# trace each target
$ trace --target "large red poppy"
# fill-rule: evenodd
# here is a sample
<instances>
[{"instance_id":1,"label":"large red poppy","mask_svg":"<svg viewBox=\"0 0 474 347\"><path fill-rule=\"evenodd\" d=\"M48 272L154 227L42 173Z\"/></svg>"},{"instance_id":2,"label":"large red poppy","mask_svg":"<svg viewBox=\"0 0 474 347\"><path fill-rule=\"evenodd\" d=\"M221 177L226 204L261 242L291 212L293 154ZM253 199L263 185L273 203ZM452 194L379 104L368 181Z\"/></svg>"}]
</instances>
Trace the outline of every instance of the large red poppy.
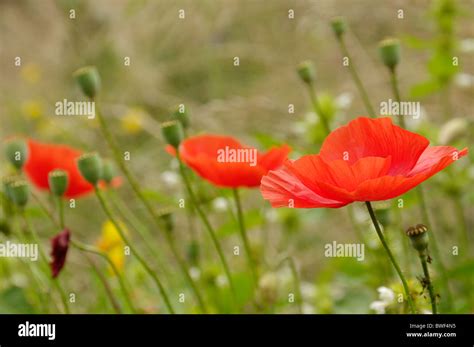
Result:
<instances>
[{"instance_id":1,"label":"large red poppy","mask_svg":"<svg viewBox=\"0 0 474 347\"><path fill-rule=\"evenodd\" d=\"M271 202L273 207L285 207L308 208L327 207L334 208L341 207L355 201L374 201L391 199L408 191L467 154L467 147L460 151L451 146L429 146L429 141L424 137L401 128L393 124L390 118L373 119L364 117L360 117L334 131L325 139L319 154L304 156L295 161L287 161L282 168L270 172L262 178L261 190L263 197Z\"/></svg>"},{"instance_id":2,"label":"large red poppy","mask_svg":"<svg viewBox=\"0 0 474 347\"><path fill-rule=\"evenodd\" d=\"M198 175L217 186L230 188L247 187L258 187L263 176L270 170L276 169L282 165L291 149L286 145L272 148L265 153L259 153L255 148L243 146L242 144L232 137L216 135L201 135L188 138L182 142L179 148L180 156L184 163L194 170ZM167 151L174 155L175 151L173 147L168 146Z\"/></svg>"}]
</instances>

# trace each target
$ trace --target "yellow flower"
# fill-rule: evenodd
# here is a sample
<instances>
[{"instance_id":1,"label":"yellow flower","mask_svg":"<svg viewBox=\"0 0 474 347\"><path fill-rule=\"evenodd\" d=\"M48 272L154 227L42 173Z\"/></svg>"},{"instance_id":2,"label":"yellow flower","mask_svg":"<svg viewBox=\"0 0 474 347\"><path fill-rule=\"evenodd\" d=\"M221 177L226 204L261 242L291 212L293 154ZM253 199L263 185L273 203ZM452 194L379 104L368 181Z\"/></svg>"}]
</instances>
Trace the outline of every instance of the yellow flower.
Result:
<instances>
[{"instance_id":1,"label":"yellow flower","mask_svg":"<svg viewBox=\"0 0 474 347\"><path fill-rule=\"evenodd\" d=\"M40 80L41 76L41 70L39 66L37 64L33 63L29 63L23 66L21 70L21 77L27 82L31 84L35 84Z\"/></svg>"},{"instance_id":2,"label":"yellow flower","mask_svg":"<svg viewBox=\"0 0 474 347\"><path fill-rule=\"evenodd\" d=\"M119 271L123 270L125 259L125 244L122 239L117 229L113 223L109 220L103 223L102 229L101 236L97 242L97 246L99 249L107 254L115 266ZM127 233L126 226L120 223L121 228Z\"/></svg>"},{"instance_id":3,"label":"yellow flower","mask_svg":"<svg viewBox=\"0 0 474 347\"><path fill-rule=\"evenodd\" d=\"M125 133L133 135L140 133L142 131L143 127L144 120L146 116L146 112L143 109L135 107L136 108L130 108L125 115L121 118L121 126Z\"/></svg>"},{"instance_id":4,"label":"yellow flower","mask_svg":"<svg viewBox=\"0 0 474 347\"><path fill-rule=\"evenodd\" d=\"M44 113L44 109L43 104L41 101L37 100L30 100L23 102L22 107L21 105L22 112L25 116L31 119L37 119L41 117Z\"/></svg>"}]
</instances>

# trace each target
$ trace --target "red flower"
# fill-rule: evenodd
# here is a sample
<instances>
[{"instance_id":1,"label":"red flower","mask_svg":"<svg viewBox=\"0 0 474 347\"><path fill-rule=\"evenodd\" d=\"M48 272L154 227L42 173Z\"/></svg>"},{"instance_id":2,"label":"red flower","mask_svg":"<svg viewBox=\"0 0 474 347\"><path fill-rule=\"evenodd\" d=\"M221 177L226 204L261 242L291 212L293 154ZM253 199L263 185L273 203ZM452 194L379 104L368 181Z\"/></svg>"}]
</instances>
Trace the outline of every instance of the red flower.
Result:
<instances>
[{"instance_id":1,"label":"red flower","mask_svg":"<svg viewBox=\"0 0 474 347\"><path fill-rule=\"evenodd\" d=\"M40 143L30 139L28 142L29 151L27 161L23 169L31 182L37 187L41 189L49 190L48 177L49 172L55 169L62 169L68 173L69 182L65 197L70 198L75 198L93 192L93 186L84 179L77 168L76 159L84 153L80 151L65 145L49 144ZM119 185L119 181L114 179L111 185L112 187Z\"/></svg>"},{"instance_id":2,"label":"red flower","mask_svg":"<svg viewBox=\"0 0 474 347\"><path fill-rule=\"evenodd\" d=\"M467 147L460 151L451 146L429 146L429 141L424 137L401 128L393 124L390 118L373 119L361 117L332 132L325 140L319 154L304 156L295 161L287 161L281 169L271 172L262 179L261 190L263 197L271 202L273 207L290 206L300 208L330 207L334 208L341 207L355 201L374 201L391 199L408 191L467 154Z\"/></svg>"},{"instance_id":3,"label":"red flower","mask_svg":"<svg viewBox=\"0 0 474 347\"><path fill-rule=\"evenodd\" d=\"M50 264L52 272L52 277L55 278L58 276L65 263L68 249L69 247L70 235L70 231L67 229L65 229L57 235L52 239L51 238L52 252L51 250L52 261Z\"/></svg>"},{"instance_id":4,"label":"red flower","mask_svg":"<svg viewBox=\"0 0 474 347\"><path fill-rule=\"evenodd\" d=\"M235 188L240 187L256 187L260 185L261 179L269 170L276 169L281 166L291 149L286 145L279 147L275 147L264 153L259 153L255 148L242 146L236 139L231 137L215 135L202 135L188 138L181 143L179 150L181 159L199 175L215 185L221 187ZM175 156L175 149L169 145L166 150Z\"/></svg>"}]
</instances>

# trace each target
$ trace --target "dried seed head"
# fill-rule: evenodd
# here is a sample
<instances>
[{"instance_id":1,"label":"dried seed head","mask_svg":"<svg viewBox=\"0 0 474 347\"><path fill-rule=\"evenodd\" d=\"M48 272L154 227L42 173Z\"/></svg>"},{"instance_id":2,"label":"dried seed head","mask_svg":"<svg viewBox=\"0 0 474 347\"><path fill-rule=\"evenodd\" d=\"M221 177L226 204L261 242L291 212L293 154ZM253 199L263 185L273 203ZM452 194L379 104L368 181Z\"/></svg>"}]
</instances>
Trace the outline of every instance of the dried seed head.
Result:
<instances>
[{"instance_id":1,"label":"dried seed head","mask_svg":"<svg viewBox=\"0 0 474 347\"><path fill-rule=\"evenodd\" d=\"M406 230L406 234L409 236L412 243L412 246L419 252L423 252L427 249L428 245L428 235L427 233L428 229L425 225L421 224L417 224L417 225L410 227Z\"/></svg>"}]
</instances>

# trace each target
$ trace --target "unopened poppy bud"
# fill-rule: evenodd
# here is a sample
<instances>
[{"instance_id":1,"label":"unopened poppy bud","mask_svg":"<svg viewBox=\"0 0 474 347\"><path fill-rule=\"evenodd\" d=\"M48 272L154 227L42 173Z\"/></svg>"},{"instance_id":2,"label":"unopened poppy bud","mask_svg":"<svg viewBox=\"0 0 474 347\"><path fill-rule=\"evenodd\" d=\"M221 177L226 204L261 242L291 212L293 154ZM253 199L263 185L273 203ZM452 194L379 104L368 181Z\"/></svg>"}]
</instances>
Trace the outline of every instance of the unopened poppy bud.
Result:
<instances>
[{"instance_id":1,"label":"unopened poppy bud","mask_svg":"<svg viewBox=\"0 0 474 347\"><path fill-rule=\"evenodd\" d=\"M158 213L160 219L163 223L164 227L167 232L172 232L174 229L174 224L173 217L172 212L173 214L173 209L171 208L162 208Z\"/></svg>"},{"instance_id":2,"label":"unopened poppy bud","mask_svg":"<svg viewBox=\"0 0 474 347\"><path fill-rule=\"evenodd\" d=\"M314 65L309 61L304 61L298 65L297 70L299 76L302 80L304 82L308 84L311 84L314 80L315 76L315 72Z\"/></svg>"},{"instance_id":3,"label":"unopened poppy bud","mask_svg":"<svg viewBox=\"0 0 474 347\"><path fill-rule=\"evenodd\" d=\"M103 162L102 173L102 179L108 184L110 184L115 176L116 174L116 170L114 165L110 160L106 160Z\"/></svg>"},{"instance_id":4,"label":"unopened poppy bud","mask_svg":"<svg viewBox=\"0 0 474 347\"><path fill-rule=\"evenodd\" d=\"M48 175L48 181L50 190L54 195L59 197L63 196L66 191L67 190L69 181L67 172L66 172L62 170L52 170Z\"/></svg>"},{"instance_id":5,"label":"unopened poppy bud","mask_svg":"<svg viewBox=\"0 0 474 347\"><path fill-rule=\"evenodd\" d=\"M80 87L83 93L90 98L94 98L99 92L101 87L101 83L100 76L95 66L86 66L75 71L73 75Z\"/></svg>"},{"instance_id":6,"label":"unopened poppy bud","mask_svg":"<svg viewBox=\"0 0 474 347\"><path fill-rule=\"evenodd\" d=\"M190 116L187 110L187 108L181 105L173 112L173 117L174 119L179 121L184 129L187 129L190 125Z\"/></svg>"},{"instance_id":7,"label":"unopened poppy bud","mask_svg":"<svg viewBox=\"0 0 474 347\"><path fill-rule=\"evenodd\" d=\"M428 246L428 235L427 233L428 229L425 225L421 224L417 224L416 226L410 227L406 230L406 234L410 237L411 242L414 248L419 252L425 252Z\"/></svg>"},{"instance_id":8,"label":"unopened poppy bud","mask_svg":"<svg viewBox=\"0 0 474 347\"><path fill-rule=\"evenodd\" d=\"M12 182L9 186L9 192L11 199L16 205L20 207L24 207L27 204L29 195L29 188L27 182L22 180L17 180L19 181Z\"/></svg>"},{"instance_id":9,"label":"unopened poppy bud","mask_svg":"<svg viewBox=\"0 0 474 347\"><path fill-rule=\"evenodd\" d=\"M162 123L161 127L162 133L167 143L171 145L176 148L178 148L180 144L184 137L183 129L181 123L177 121L167 121L169 122Z\"/></svg>"},{"instance_id":10,"label":"unopened poppy bud","mask_svg":"<svg viewBox=\"0 0 474 347\"><path fill-rule=\"evenodd\" d=\"M401 52L400 43L397 39L390 38L384 40L379 43L379 53L382 60L385 65L389 68L393 70L400 60L400 56Z\"/></svg>"},{"instance_id":11,"label":"unopened poppy bud","mask_svg":"<svg viewBox=\"0 0 474 347\"><path fill-rule=\"evenodd\" d=\"M66 258L68 252L70 240L71 235L69 229L65 229L59 233L51 239L51 245L52 249L51 252L52 260L50 265L52 272L52 277L55 278L58 276L65 264Z\"/></svg>"},{"instance_id":12,"label":"unopened poppy bud","mask_svg":"<svg viewBox=\"0 0 474 347\"><path fill-rule=\"evenodd\" d=\"M338 38L342 36L345 33L346 29L346 24L343 17L336 17L332 19L331 24L333 31Z\"/></svg>"},{"instance_id":13,"label":"unopened poppy bud","mask_svg":"<svg viewBox=\"0 0 474 347\"><path fill-rule=\"evenodd\" d=\"M5 151L8 159L13 166L18 169L21 169L26 161L27 157L28 150L25 141L21 140L10 140L6 145Z\"/></svg>"},{"instance_id":14,"label":"unopened poppy bud","mask_svg":"<svg viewBox=\"0 0 474 347\"><path fill-rule=\"evenodd\" d=\"M100 156L96 153L87 153L78 158L77 162L78 168L82 176L90 183L94 185L98 183L102 176L102 162Z\"/></svg>"},{"instance_id":15,"label":"unopened poppy bud","mask_svg":"<svg viewBox=\"0 0 474 347\"><path fill-rule=\"evenodd\" d=\"M6 196L11 200L12 200L10 188L12 183L18 180L15 176L8 176L3 178L3 190Z\"/></svg>"}]
</instances>

